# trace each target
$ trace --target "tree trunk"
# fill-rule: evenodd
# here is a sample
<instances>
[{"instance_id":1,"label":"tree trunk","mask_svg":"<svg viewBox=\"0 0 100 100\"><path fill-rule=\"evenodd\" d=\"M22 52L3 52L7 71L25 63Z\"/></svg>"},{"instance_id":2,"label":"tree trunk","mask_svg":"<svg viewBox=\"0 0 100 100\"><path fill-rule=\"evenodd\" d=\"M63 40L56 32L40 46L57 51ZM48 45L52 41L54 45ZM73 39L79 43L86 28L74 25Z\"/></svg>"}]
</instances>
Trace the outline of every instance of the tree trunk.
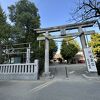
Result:
<instances>
[{"instance_id":1,"label":"tree trunk","mask_svg":"<svg viewBox=\"0 0 100 100\"><path fill-rule=\"evenodd\" d=\"M67 59L67 64L71 64L71 60L69 59Z\"/></svg>"}]
</instances>

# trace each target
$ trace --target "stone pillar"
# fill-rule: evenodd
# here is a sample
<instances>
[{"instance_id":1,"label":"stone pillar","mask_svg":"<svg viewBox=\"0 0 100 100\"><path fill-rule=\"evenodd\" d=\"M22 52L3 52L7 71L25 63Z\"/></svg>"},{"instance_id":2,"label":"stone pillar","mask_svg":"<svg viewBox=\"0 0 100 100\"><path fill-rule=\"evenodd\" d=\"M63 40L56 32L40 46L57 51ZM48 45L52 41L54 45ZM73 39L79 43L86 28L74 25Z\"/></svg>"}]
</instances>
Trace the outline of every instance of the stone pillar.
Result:
<instances>
[{"instance_id":1,"label":"stone pillar","mask_svg":"<svg viewBox=\"0 0 100 100\"><path fill-rule=\"evenodd\" d=\"M26 59L26 63L30 63L30 48L27 48Z\"/></svg>"},{"instance_id":2,"label":"stone pillar","mask_svg":"<svg viewBox=\"0 0 100 100\"><path fill-rule=\"evenodd\" d=\"M87 45L84 33L81 27L80 26L78 30L80 34L80 39L82 46L83 51L85 47L86 49Z\"/></svg>"},{"instance_id":3,"label":"stone pillar","mask_svg":"<svg viewBox=\"0 0 100 100\"><path fill-rule=\"evenodd\" d=\"M84 51L85 47L86 49L87 47L86 41L84 33L81 26L80 28L79 26L78 32L79 30L81 44L82 45L83 55L84 53L85 63L88 68L86 61L86 57Z\"/></svg>"},{"instance_id":4,"label":"stone pillar","mask_svg":"<svg viewBox=\"0 0 100 100\"><path fill-rule=\"evenodd\" d=\"M47 38L48 36L48 30L45 35L45 73L44 71L45 76L49 76L50 72L49 74L49 39Z\"/></svg>"},{"instance_id":5,"label":"stone pillar","mask_svg":"<svg viewBox=\"0 0 100 100\"><path fill-rule=\"evenodd\" d=\"M39 61L40 60L36 59L34 61L34 71L36 80L39 79L39 72L38 74L39 66Z\"/></svg>"}]
</instances>

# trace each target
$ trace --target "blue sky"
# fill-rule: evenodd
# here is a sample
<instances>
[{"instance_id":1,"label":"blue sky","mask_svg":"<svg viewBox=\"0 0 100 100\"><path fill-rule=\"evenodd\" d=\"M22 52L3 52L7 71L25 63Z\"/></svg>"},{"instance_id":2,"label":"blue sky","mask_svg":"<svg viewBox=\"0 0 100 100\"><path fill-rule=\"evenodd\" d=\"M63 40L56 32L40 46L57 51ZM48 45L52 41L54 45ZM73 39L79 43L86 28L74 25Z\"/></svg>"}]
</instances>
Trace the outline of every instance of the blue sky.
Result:
<instances>
[{"instance_id":1,"label":"blue sky","mask_svg":"<svg viewBox=\"0 0 100 100\"><path fill-rule=\"evenodd\" d=\"M72 19L71 18L71 14L70 14L76 7L76 1L78 0L29 0L33 2L34 2L36 6L39 10L39 12L41 19L41 26L42 28L45 27L55 26L67 24L72 22L68 20ZM6 14L8 15L9 13L7 8L12 4L13 4L18 1L20 0L0 0L0 3ZM58 47L60 48L61 43L57 43ZM96 30L97 31L99 31L97 27ZM79 43L80 43L79 39L77 39ZM94 28L95 30L95 27Z\"/></svg>"},{"instance_id":2,"label":"blue sky","mask_svg":"<svg viewBox=\"0 0 100 100\"><path fill-rule=\"evenodd\" d=\"M76 8L77 4L77 1L79 0L30 0L30 1L35 3L36 7L39 9L39 13L41 18L41 27L46 27L55 26L67 24L72 22L68 20L72 19L71 16L71 12L74 12L72 11ZM9 14L8 10L8 6L10 6L12 4L16 4L14 3L20 0L0 0L0 4L7 15Z\"/></svg>"},{"instance_id":3,"label":"blue sky","mask_svg":"<svg viewBox=\"0 0 100 100\"><path fill-rule=\"evenodd\" d=\"M75 0L71 0L71 3L70 0L29 0L33 2L34 2L38 9L39 9L39 13L41 17L41 27L46 27L60 25L67 24L69 19L71 18L70 13L72 10L73 9L74 9L75 4ZM6 13L8 14L8 11L7 7L11 5L12 4L13 4L18 1L20 0L0 0L0 3Z\"/></svg>"},{"instance_id":4,"label":"blue sky","mask_svg":"<svg viewBox=\"0 0 100 100\"><path fill-rule=\"evenodd\" d=\"M71 0L71 3L70 0L29 0L33 2L34 2L36 6L39 10L39 12L41 19L41 27L45 27L56 26L60 25L67 24L69 19L71 18L70 13L71 10L72 12L72 9L75 5L75 0ZM20 0L0 0L0 3L2 7L8 16L8 12L9 13L7 8L12 4L13 4L18 1ZM60 48L61 43L57 43L59 50Z\"/></svg>"},{"instance_id":5,"label":"blue sky","mask_svg":"<svg viewBox=\"0 0 100 100\"><path fill-rule=\"evenodd\" d=\"M40 14L41 18L42 27L54 26L59 25L67 24L67 20L70 18L70 14L69 14L72 8L73 5L74 7L74 3L72 3L74 0L71 0L71 1L70 3L70 0L39 0L35 0L36 4L39 9Z\"/></svg>"}]
</instances>

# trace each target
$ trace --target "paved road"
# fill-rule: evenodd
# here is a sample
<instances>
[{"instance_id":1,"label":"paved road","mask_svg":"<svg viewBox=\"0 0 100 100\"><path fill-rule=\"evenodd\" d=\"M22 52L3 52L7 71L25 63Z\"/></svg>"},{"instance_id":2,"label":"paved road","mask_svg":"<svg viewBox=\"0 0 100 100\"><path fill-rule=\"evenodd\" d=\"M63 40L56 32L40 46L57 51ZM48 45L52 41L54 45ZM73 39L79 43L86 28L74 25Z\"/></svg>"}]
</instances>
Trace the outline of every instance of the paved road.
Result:
<instances>
[{"instance_id":1,"label":"paved road","mask_svg":"<svg viewBox=\"0 0 100 100\"><path fill-rule=\"evenodd\" d=\"M0 82L0 100L100 100L100 81L95 80L79 79L75 80L77 79L68 79L70 80L66 79L65 80L61 79L53 79L55 80L50 80L46 82L31 82L33 81L25 82L26 81L22 82L14 81L15 82L11 81L6 81Z\"/></svg>"},{"instance_id":2,"label":"paved road","mask_svg":"<svg viewBox=\"0 0 100 100\"><path fill-rule=\"evenodd\" d=\"M31 81L0 81L0 100L100 100L100 77L92 78L87 78L82 76L83 73L86 72L86 68L84 66L78 65L74 65L74 69L72 65L71 66L67 66L68 70L68 72L69 78L66 78L65 75L65 65L58 65L57 69L56 70L56 74L54 79L49 80Z\"/></svg>"},{"instance_id":3,"label":"paved road","mask_svg":"<svg viewBox=\"0 0 100 100\"><path fill-rule=\"evenodd\" d=\"M88 76L93 76L93 77L98 75L96 73L92 73L92 74L88 72L87 68L85 64L69 64L71 65L63 64L54 64L56 65L51 65L50 68L51 73L56 77L54 78L66 78L66 73L67 71L67 76L70 78L78 78L76 77L80 78L83 77L83 73L84 74Z\"/></svg>"}]
</instances>

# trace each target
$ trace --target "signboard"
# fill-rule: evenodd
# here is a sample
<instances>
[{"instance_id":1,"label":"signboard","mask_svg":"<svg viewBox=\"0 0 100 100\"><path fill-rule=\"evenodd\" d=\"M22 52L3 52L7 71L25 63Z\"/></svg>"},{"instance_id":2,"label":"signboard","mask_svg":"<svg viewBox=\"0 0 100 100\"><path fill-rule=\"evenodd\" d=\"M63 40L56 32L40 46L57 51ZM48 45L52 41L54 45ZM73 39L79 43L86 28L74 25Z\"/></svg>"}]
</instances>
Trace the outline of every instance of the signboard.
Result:
<instances>
[{"instance_id":1,"label":"signboard","mask_svg":"<svg viewBox=\"0 0 100 100\"><path fill-rule=\"evenodd\" d=\"M26 59L26 63L30 63L30 48L27 48Z\"/></svg>"},{"instance_id":2,"label":"signboard","mask_svg":"<svg viewBox=\"0 0 100 100\"><path fill-rule=\"evenodd\" d=\"M86 60L86 62L88 69L89 72L97 72L96 66L93 54L91 48L85 48L84 51L85 56Z\"/></svg>"}]
</instances>

